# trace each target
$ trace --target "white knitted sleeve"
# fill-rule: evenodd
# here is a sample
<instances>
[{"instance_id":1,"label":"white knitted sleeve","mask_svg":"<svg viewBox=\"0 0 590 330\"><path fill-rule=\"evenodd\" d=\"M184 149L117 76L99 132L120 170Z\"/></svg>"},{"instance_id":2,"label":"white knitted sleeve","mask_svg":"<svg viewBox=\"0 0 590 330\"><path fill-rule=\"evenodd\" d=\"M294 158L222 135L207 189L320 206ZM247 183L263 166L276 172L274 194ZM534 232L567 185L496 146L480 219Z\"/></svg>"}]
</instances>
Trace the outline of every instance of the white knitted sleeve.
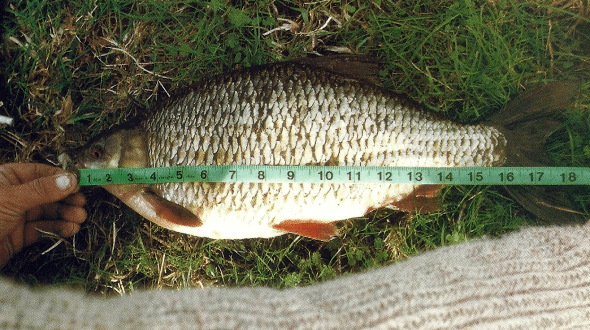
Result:
<instances>
[{"instance_id":1,"label":"white knitted sleeve","mask_svg":"<svg viewBox=\"0 0 590 330\"><path fill-rule=\"evenodd\" d=\"M122 297L102 299L63 289L32 289L4 280L0 281L0 328L63 329L122 329L126 328L175 329L393 329L554 329L590 329L590 225L578 226L527 228L499 239L482 239L438 249L396 264L312 286L283 290L264 288L212 288L181 291L152 291L138 292Z\"/></svg>"}]
</instances>

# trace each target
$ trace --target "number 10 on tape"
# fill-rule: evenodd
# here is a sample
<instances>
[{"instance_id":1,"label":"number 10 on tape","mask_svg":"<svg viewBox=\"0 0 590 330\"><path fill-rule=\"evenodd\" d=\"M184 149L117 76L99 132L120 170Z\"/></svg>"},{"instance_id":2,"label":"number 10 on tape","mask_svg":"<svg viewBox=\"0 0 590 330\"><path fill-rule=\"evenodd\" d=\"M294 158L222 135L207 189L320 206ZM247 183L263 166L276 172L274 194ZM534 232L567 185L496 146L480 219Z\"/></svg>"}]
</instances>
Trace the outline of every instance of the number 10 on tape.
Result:
<instances>
[{"instance_id":1,"label":"number 10 on tape","mask_svg":"<svg viewBox=\"0 0 590 330\"><path fill-rule=\"evenodd\" d=\"M260 182L327 183L384 184L434 184L457 185L590 185L590 168L580 167L459 167L452 168L444 167L361 167L339 166L268 166L246 165L206 165L202 166L186 166L147 168L87 169L80 169L80 185L135 184L152 184L172 182Z\"/></svg>"}]
</instances>

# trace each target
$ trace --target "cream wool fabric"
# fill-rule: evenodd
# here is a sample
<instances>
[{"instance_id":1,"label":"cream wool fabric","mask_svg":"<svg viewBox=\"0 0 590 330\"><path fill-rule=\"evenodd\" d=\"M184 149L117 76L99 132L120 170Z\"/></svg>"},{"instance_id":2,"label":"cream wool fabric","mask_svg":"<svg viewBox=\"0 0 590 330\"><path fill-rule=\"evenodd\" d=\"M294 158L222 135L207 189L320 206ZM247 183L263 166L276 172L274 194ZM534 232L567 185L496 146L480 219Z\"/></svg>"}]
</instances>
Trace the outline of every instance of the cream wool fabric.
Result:
<instances>
[{"instance_id":1,"label":"cream wool fabric","mask_svg":"<svg viewBox=\"0 0 590 330\"><path fill-rule=\"evenodd\" d=\"M211 288L180 291L146 291L108 299L87 296L81 292L56 288L34 289L0 280L0 328L7 329L212 329L512 329L590 329L590 225L576 226L526 228L498 239L480 239L428 252L396 264L312 286L283 290L264 288Z\"/></svg>"}]
</instances>

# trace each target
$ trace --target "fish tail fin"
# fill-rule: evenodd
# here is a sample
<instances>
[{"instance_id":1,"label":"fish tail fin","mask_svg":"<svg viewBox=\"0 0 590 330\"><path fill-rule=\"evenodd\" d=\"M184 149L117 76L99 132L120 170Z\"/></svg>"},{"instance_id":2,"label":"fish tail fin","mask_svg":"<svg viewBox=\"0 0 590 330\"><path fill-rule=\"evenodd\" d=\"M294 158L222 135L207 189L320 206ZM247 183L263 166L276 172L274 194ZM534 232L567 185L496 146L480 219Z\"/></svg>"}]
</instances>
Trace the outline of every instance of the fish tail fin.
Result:
<instances>
[{"instance_id":1,"label":"fish tail fin","mask_svg":"<svg viewBox=\"0 0 590 330\"><path fill-rule=\"evenodd\" d=\"M500 111L489 119L489 123L502 131L507 141L505 166L552 166L544 149L544 145L549 135L559 127L560 123L555 116L575 100L580 84L576 81L562 81L551 83L533 88L522 93L512 100ZM555 186L506 186L508 193L526 209L545 221L554 223L566 220L583 222L588 218L573 209L572 204L567 194Z\"/></svg>"},{"instance_id":2,"label":"fish tail fin","mask_svg":"<svg viewBox=\"0 0 590 330\"><path fill-rule=\"evenodd\" d=\"M549 164L543 147L549 135L557 129L561 123L555 118L562 110L574 101L580 84L575 81L561 81L547 84L530 89L520 94L512 100L501 110L489 119L489 123L502 131L507 138L507 158L505 166L540 166Z\"/></svg>"}]
</instances>

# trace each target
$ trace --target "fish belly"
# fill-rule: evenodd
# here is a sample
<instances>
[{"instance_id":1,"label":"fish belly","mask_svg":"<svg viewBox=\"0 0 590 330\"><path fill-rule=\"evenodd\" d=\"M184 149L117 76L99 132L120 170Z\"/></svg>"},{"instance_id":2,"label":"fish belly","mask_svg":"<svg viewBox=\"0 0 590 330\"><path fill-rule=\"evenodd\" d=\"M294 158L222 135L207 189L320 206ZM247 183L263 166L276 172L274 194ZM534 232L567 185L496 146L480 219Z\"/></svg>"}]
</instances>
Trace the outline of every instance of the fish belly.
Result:
<instances>
[{"instance_id":1,"label":"fish belly","mask_svg":"<svg viewBox=\"0 0 590 330\"><path fill-rule=\"evenodd\" d=\"M159 185L163 197L185 207L198 215L203 222L202 226L186 228L180 231L194 235L213 238L233 239L255 237L272 237L285 233L272 227L283 222L291 220L301 220L327 223L340 220L362 216L372 209L393 203L412 193L416 186L405 184L382 185L368 184L351 184L281 183L172 183Z\"/></svg>"}]
</instances>

